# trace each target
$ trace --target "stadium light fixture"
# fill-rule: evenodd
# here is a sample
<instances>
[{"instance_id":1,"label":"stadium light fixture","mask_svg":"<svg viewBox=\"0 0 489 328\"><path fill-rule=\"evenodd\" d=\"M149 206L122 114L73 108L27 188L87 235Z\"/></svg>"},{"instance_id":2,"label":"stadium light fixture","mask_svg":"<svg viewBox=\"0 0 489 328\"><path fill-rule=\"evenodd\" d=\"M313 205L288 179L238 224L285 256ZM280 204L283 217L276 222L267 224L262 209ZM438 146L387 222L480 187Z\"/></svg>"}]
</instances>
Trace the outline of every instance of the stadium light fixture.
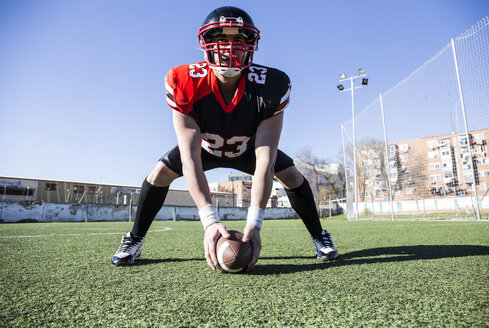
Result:
<instances>
[{"instance_id":1,"label":"stadium light fixture","mask_svg":"<svg viewBox=\"0 0 489 328\"><path fill-rule=\"evenodd\" d=\"M350 82L350 89L345 89L341 84L337 86L337 87L340 92L347 91L351 91L352 107L352 118L353 140L353 169L354 187L355 215L355 219L358 220L358 185L357 178L356 148L356 142L355 119L354 94L354 90L361 88L366 87L368 83L368 78L362 78L361 85L357 86L354 86L354 80L361 77L366 76L365 68L359 68L357 76L348 77L345 73L340 73L340 82L347 80L351 81ZM347 173L345 169L345 176Z\"/></svg>"}]
</instances>

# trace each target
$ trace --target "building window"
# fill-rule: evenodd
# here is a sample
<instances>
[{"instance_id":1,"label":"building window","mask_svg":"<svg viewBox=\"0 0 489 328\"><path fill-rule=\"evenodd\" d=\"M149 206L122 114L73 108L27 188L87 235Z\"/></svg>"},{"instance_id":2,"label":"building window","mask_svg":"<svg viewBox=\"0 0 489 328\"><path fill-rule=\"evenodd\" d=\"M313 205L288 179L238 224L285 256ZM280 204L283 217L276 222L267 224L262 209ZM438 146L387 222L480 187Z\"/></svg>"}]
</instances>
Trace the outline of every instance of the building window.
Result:
<instances>
[{"instance_id":1,"label":"building window","mask_svg":"<svg viewBox=\"0 0 489 328\"><path fill-rule=\"evenodd\" d=\"M489 164L489 159L487 158L477 158L474 160L478 163L477 164L481 165L485 164Z\"/></svg>"},{"instance_id":2,"label":"building window","mask_svg":"<svg viewBox=\"0 0 489 328\"><path fill-rule=\"evenodd\" d=\"M485 140L485 134L483 133L477 133L479 134L475 134L473 140L477 142L475 143L483 143L481 142Z\"/></svg>"},{"instance_id":3,"label":"building window","mask_svg":"<svg viewBox=\"0 0 489 328\"><path fill-rule=\"evenodd\" d=\"M459 142L461 146L466 146L467 144L467 138L465 134L461 135L459 135Z\"/></svg>"},{"instance_id":4,"label":"building window","mask_svg":"<svg viewBox=\"0 0 489 328\"><path fill-rule=\"evenodd\" d=\"M83 193L84 189L84 186L82 185L74 185L73 188L73 193Z\"/></svg>"},{"instance_id":5,"label":"building window","mask_svg":"<svg viewBox=\"0 0 489 328\"><path fill-rule=\"evenodd\" d=\"M438 147L438 141L436 140L429 140L431 141L427 141L427 148L431 148L433 149Z\"/></svg>"},{"instance_id":6,"label":"building window","mask_svg":"<svg viewBox=\"0 0 489 328\"><path fill-rule=\"evenodd\" d=\"M448 138L442 138L440 141L440 148L446 148L450 146L450 139Z\"/></svg>"},{"instance_id":7,"label":"building window","mask_svg":"<svg viewBox=\"0 0 489 328\"><path fill-rule=\"evenodd\" d=\"M486 145L474 145L473 148L473 153L477 154L484 153L487 151Z\"/></svg>"},{"instance_id":8,"label":"building window","mask_svg":"<svg viewBox=\"0 0 489 328\"><path fill-rule=\"evenodd\" d=\"M470 173L466 173L468 174L464 174L464 181L467 183L472 183L473 179L473 175Z\"/></svg>"},{"instance_id":9,"label":"building window","mask_svg":"<svg viewBox=\"0 0 489 328\"><path fill-rule=\"evenodd\" d=\"M403 152L407 152L409 149L409 145L407 144L403 144L399 145L399 150Z\"/></svg>"},{"instance_id":10,"label":"building window","mask_svg":"<svg viewBox=\"0 0 489 328\"><path fill-rule=\"evenodd\" d=\"M461 158L464 158L469 156L469 151L466 147L465 149L461 149L460 154L461 152Z\"/></svg>"},{"instance_id":11,"label":"building window","mask_svg":"<svg viewBox=\"0 0 489 328\"><path fill-rule=\"evenodd\" d=\"M399 161L402 163L410 161L409 160L409 156L407 155L400 155L399 157Z\"/></svg>"},{"instance_id":12,"label":"building window","mask_svg":"<svg viewBox=\"0 0 489 328\"><path fill-rule=\"evenodd\" d=\"M430 151L432 152L428 152L428 157L429 159L438 158L439 156L439 152L437 151Z\"/></svg>"},{"instance_id":13,"label":"building window","mask_svg":"<svg viewBox=\"0 0 489 328\"><path fill-rule=\"evenodd\" d=\"M88 189L88 193L92 194L96 193L97 189L97 187L95 186L89 186Z\"/></svg>"},{"instance_id":14,"label":"building window","mask_svg":"<svg viewBox=\"0 0 489 328\"><path fill-rule=\"evenodd\" d=\"M433 170L440 169L440 163L438 162L434 163L430 163L429 166L429 170Z\"/></svg>"},{"instance_id":15,"label":"building window","mask_svg":"<svg viewBox=\"0 0 489 328\"><path fill-rule=\"evenodd\" d=\"M431 183L435 183L441 180L441 175L437 174L435 175L430 175L430 179Z\"/></svg>"},{"instance_id":16,"label":"building window","mask_svg":"<svg viewBox=\"0 0 489 328\"><path fill-rule=\"evenodd\" d=\"M446 179L453 178L453 173L449 171L445 172L444 173L444 178Z\"/></svg>"},{"instance_id":17,"label":"building window","mask_svg":"<svg viewBox=\"0 0 489 328\"><path fill-rule=\"evenodd\" d=\"M45 188L46 191L56 191L57 189L57 184L55 183L46 183Z\"/></svg>"}]
</instances>

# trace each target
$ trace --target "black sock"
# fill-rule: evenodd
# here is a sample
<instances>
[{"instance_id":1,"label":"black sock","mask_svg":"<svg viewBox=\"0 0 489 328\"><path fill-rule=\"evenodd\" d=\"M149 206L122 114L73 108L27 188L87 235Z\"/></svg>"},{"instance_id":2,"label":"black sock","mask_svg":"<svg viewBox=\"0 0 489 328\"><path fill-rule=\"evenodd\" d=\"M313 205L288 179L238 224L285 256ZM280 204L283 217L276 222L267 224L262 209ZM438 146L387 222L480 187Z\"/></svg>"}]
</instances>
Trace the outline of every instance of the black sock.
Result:
<instances>
[{"instance_id":1,"label":"black sock","mask_svg":"<svg viewBox=\"0 0 489 328\"><path fill-rule=\"evenodd\" d=\"M170 187L158 187L152 185L145 179L142 185L137 210L136 216L132 230L132 234L143 238L146 234L155 217L163 205L168 191Z\"/></svg>"},{"instance_id":2,"label":"black sock","mask_svg":"<svg viewBox=\"0 0 489 328\"><path fill-rule=\"evenodd\" d=\"M289 190L285 189L286 192L292 207L295 211L300 217L304 223L307 229L312 236L320 236L323 229L322 229L315 203L313 194L308 182L304 177L304 182L298 187L294 189Z\"/></svg>"}]
</instances>

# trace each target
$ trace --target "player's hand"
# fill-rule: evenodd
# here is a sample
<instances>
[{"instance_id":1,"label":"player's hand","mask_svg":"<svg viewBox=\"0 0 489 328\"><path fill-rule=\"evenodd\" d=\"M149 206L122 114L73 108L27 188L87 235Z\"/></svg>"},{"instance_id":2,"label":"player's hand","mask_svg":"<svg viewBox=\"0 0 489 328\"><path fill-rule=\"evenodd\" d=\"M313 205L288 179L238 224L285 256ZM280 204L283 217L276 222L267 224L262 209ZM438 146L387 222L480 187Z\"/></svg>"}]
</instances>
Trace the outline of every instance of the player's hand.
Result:
<instances>
[{"instance_id":1,"label":"player's hand","mask_svg":"<svg viewBox=\"0 0 489 328\"><path fill-rule=\"evenodd\" d=\"M242 238L243 243L251 242L253 247L253 253L252 258L248 266L247 271L251 270L254 267L258 260L261 249L262 248L260 234L260 230L252 226L246 226L243 232L244 233L243 240Z\"/></svg>"},{"instance_id":2,"label":"player's hand","mask_svg":"<svg viewBox=\"0 0 489 328\"><path fill-rule=\"evenodd\" d=\"M231 236L229 232L227 231L225 226L221 223L214 223L210 225L205 229L204 238L204 244L205 256L208 264L214 272L218 263L216 253L216 247L217 241L221 235L225 238L230 238Z\"/></svg>"}]
</instances>

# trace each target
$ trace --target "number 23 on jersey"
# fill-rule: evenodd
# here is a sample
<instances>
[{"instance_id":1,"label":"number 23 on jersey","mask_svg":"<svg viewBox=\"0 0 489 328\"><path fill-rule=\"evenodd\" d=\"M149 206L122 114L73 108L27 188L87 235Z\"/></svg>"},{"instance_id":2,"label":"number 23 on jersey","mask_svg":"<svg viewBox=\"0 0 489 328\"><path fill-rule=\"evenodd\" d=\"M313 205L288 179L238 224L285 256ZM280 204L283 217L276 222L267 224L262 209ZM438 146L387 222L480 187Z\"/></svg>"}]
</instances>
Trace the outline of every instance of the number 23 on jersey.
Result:
<instances>
[{"instance_id":1,"label":"number 23 on jersey","mask_svg":"<svg viewBox=\"0 0 489 328\"><path fill-rule=\"evenodd\" d=\"M223 138L219 135L210 133L202 133L202 147L208 152L213 155L221 158L224 156L229 158L233 158L237 157L241 155L247 150L250 137L244 136L234 136L228 139ZM234 151L223 151L219 149L225 145L234 145L236 150Z\"/></svg>"}]
</instances>

